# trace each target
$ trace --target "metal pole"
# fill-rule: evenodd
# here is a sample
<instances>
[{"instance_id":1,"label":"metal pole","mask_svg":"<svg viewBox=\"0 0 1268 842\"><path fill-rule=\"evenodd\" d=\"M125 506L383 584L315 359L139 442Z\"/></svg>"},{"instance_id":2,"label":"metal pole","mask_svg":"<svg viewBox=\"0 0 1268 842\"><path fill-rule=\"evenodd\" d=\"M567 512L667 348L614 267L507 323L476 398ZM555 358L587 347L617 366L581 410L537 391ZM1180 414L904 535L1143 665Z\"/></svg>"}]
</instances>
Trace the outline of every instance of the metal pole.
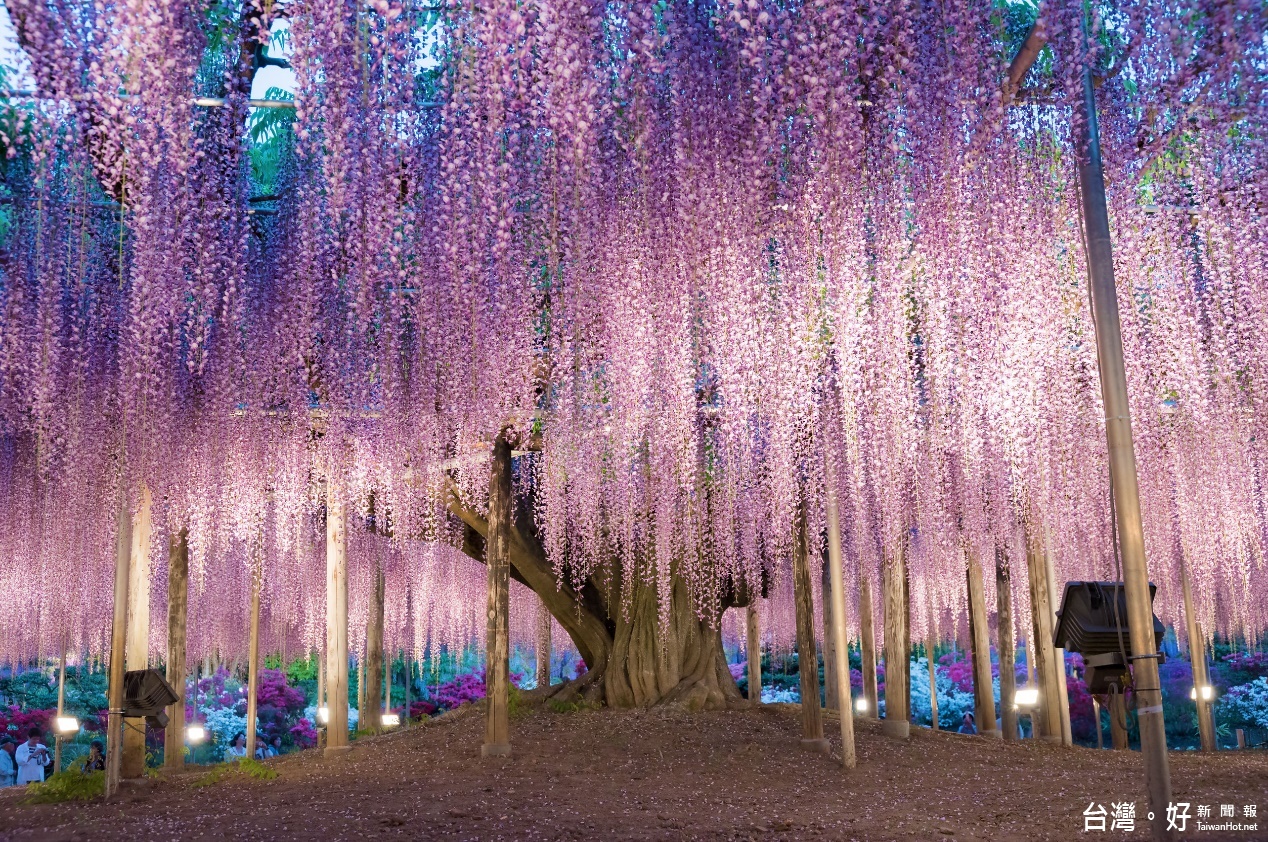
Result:
<instances>
[{"instance_id":1,"label":"metal pole","mask_svg":"<svg viewBox=\"0 0 1268 842\"><path fill-rule=\"evenodd\" d=\"M126 493L121 487L117 522L116 563L114 589L114 606L112 622L108 693L107 763L105 794L108 798L118 790L123 749L123 692L124 667L132 535L132 521Z\"/></svg>"},{"instance_id":2,"label":"metal pole","mask_svg":"<svg viewBox=\"0 0 1268 842\"><path fill-rule=\"evenodd\" d=\"M1091 296L1104 407L1112 490L1115 505L1131 644L1133 681L1138 702L1139 729L1154 839L1170 839L1166 819L1171 792L1148 573L1144 549L1140 501L1115 282L1109 221L1101 156L1093 82L1090 67L1083 70L1083 145L1079 152L1079 174Z\"/></svg>"}]
</instances>

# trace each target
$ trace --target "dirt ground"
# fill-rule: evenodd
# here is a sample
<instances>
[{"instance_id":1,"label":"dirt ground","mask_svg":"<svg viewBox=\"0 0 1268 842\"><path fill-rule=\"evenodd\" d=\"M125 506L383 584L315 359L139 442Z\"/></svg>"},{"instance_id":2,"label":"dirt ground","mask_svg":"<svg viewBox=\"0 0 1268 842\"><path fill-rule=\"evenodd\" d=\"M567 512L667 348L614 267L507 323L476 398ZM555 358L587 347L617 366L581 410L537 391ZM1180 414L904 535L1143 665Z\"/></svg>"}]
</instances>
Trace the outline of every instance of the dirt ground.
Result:
<instances>
[{"instance_id":1,"label":"dirt ground","mask_svg":"<svg viewBox=\"0 0 1268 842\"><path fill-rule=\"evenodd\" d=\"M22 807L17 789L0 790L0 840L599 839L675 839L1046 840L1148 838L1140 756L1136 753L1067 749L1026 741L1014 744L914 728L909 743L884 738L875 722L859 721L857 769L845 774L835 759L800 749L797 709L782 705L749 711L695 714L664 711L531 711L512 722L513 757L481 760L482 717L475 711L357 742L349 753L332 760L308 751L269 761L280 776L263 782L238 773L208 785L206 769L130 787L114 802ZM1239 820L1247 803L1268 813L1268 753L1250 751L1205 757L1192 753L1171 754L1174 800L1213 805L1235 803ZM1083 811L1092 803L1136 801L1139 818L1135 834L1084 833ZM1268 840L1268 820L1258 819L1258 831L1192 833L1184 838Z\"/></svg>"}]
</instances>

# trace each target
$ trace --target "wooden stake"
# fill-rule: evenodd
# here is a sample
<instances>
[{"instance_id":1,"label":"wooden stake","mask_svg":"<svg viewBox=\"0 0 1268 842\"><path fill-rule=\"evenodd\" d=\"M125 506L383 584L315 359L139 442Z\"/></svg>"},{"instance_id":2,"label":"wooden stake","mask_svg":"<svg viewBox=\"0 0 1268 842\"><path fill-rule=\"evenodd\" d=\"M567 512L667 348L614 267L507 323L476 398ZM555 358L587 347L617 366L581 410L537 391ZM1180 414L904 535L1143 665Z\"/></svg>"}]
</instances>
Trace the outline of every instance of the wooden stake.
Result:
<instances>
[{"instance_id":1,"label":"wooden stake","mask_svg":"<svg viewBox=\"0 0 1268 842\"><path fill-rule=\"evenodd\" d=\"M996 726L994 694L991 672L990 647L982 570L977 558L971 552L968 557L967 579L968 583L970 646L973 668L976 728L980 735L999 737L1000 733Z\"/></svg>"},{"instance_id":2,"label":"wooden stake","mask_svg":"<svg viewBox=\"0 0 1268 842\"><path fill-rule=\"evenodd\" d=\"M150 616L149 594L149 554L151 531L151 495L148 487L143 487L140 507L134 519L132 533L129 593L129 607L126 660L126 670L144 670L148 668ZM121 777L128 780L144 776L146 751L145 738L146 723L144 718L130 718L125 723Z\"/></svg>"},{"instance_id":3,"label":"wooden stake","mask_svg":"<svg viewBox=\"0 0 1268 842\"><path fill-rule=\"evenodd\" d=\"M823 638L824 705L826 710L839 710L839 703L837 685L836 657L837 653L835 640L833 610L831 595L831 578L830 561L825 559L821 567L821 594L823 629Z\"/></svg>"},{"instance_id":4,"label":"wooden stake","mask_svg":"<svg viewBox=\"0 0 1268 842\"><path fill-rule=\"evenodd\" d=\"M374 587L367 625L366 652L364 662L364 689L359 688L362 702L358 729L377 731L382 729L381 701L383 697L384 645L384 616L385 584L383 572L380 568L375 571Z\"/></svg>"},{"instance_id":5,"label":"wooden stake","mask_svg":"<svg viewBox=\"0 0 1268 842\"><path fill-rule=\"evenodd\" d=\"M59 667L59 673L58 696L56 716L60 718L64 715L65 687L66 660L67 656L68 636L64 634ZM63 737L60 727L56 727L55 732L54 775L61 771L61 761Z\"/></svg>"},{"instance_id":6,"label":"wooden stake","mask_svg":"<svg viewBox=\"0 0 1268 842\"><path fill-rule=\"evenodd\" d=\"M759 617L756 606L757 595L753 594L746 609L746 647L748 678L748 699L755 704L761 704L762 677L761 672L761 657L759 627Z\"/></svg>"},{"instance_id":7,"label":"wooden stake","mask_svg":"<svg viewBox=\"0 0 1268 842\"><path fill-rule=\"evenodd\" d=\"M935 624L935 613L932 607L932 596L930 596L928 612L928 634L926 640L926 652L929 677L931 713L931 729L935 731L940 730L936 675L936 648L937 632Z\"/></svg>"},{"instance_id":8,"label":"wooden stake","mask_svg":"<svg viewBox=\"0 0 1268 842\"><path fill-rule=\"evenodd\" d=\"M246 723L246 757L254 760L257 744L257 714L259 682L259 632L260 608L261 571L257 568L251 572L251 591L248 651L248 681Z\"/></svg>"},{"instance_id":9,"label":"wooden stake","mask_svg":"<svg viewBox=\"0 0 1268 842\"><path fill-rule=\"evenodd\" d=\"M1112 747L1116 750L1127 750L1129 746L1128 732L1126 725L1126 708L1124 695L1120 692L1110 694L1110 703L1109 708L1111 727Z\"/></svg>"},{"instance_id":10,"label":"wooden stake","mask_svg":"<svg viewBox=\"0 0 1268 842\"><path fill-rule=\"evenodd\" d=\"M869 577L861 570L859 587L860 635L861 662L863 678L863 689L866 706L865 716L876 719L879 715L879 695L877 677L877 664L875 640L874 615Z\"/></svg>"},{"instance_id":11,"label":"wooden stake","mask_svg":"<svg viewBox=\"0 0 1268 842\"><path fill-rule=\"evenodd\" d=\"M996 575L1000 696L1002 736L1005 741L1014 741L1018 739L1017 708L1014 701L1016 689L1015 653L1016 649L1012 617L1011 594L1011 575L1006 554L1002 548L996 548Z\"/></svg>"},{"instance_id":12,"label":"wooden stake","mask_svg":"<svg viewBox=\"0 0 1268 842\"><path fill-rule=\"evenodd\" d=\"M831 639L835 655L832 659L834 679L832 686L841 724L842 750L842 763L845 768L854 768L857 762L847 656L845 604L839 517L831 463L828 459L826 505L828 540L828 556L826 567L830 568L829 585L824 594L825 617L831 607L831 628L825 630L825 642Z\"/></svg>"},{"instance_id":13,"label":"wooden stake","mask_svg":"<svg viewBox=\"0 0 1268 842\"><path fill-rule=\"evenodd\" d=\"M1094 718L1096 730L1097 749L1103 749L1103 732L1100 715L1101 709L1100 703L1098 698L1093 695L1092 699L1094 710Z\"/></svg>"},{"instance_id":14,"label":"wooden stake","mask_svg":"<svg viewBox=\"0 0 1268 842\"><path fill-rule=\"evenodd\" d=\"M794 599L803 731L802 747L826 753L830 750L830 745L824 737L818 677L818 667L813 624L813 610L804 509L799 509L794 539L793 570Z\"/></svg>"},{"instance_id":15,"label":"wooden stake","mask_svg":"<svg viewBox=\"0 0 1268 842\"><path fill-rule=\"evenodd\" d=\"M906 740L910 734L910 677L909 673L910 635L906 579L905 550L901 547L883 561L884 637L884 652L886 675L886 714L882 724L882 732L892 738Z\"/></svg>"},{"instance_id":16,"label":"wooden stake","mask_svg":"<svg viewBox=\"0 0 1268 842\"><path fill-rule=\"evenodd\" d=\"M328 479L327 486L327 620L326 645L326 704L328 712L325 755L349 751L348 716L348 594L345 519L344 506L336 484Z\"/></svg>"},{"instance_id":17,"label":"wooden stake","mask_svg":"<svg viewBox=\"0 0 1268 842\"><path fill-rule=\"evenodd\" d=\"M537 631L535 651L536 661L536 682L538 687L550 687L551 679L552 633L552 617L544 602L538 599Z\"/></svg>"},{"instance_id":18,"label":"wooden stake","mask_svg":"<svg viewBox=\"0 0 1268 842\"><path fill-rule=\"evenodd\" d=\"M1039 538L1027 530L1026 541L1027 565L1032 606L1033 642L1035 661L1035 672L1038 683L1039 699L1033 719L1037 736L1048 742L1061 743L1062 735L1058 671L1053 644L1053 615L1046 568Z\"/></svg>"},{"instance_id":19,"label":"wooden stake","mask_svg":"<svg viewBox=\"0 0 1268 842\"><path fill-rule=\"evenodd\" d=\"M485 757L510 755L511 751L509 739L509 548L513 516L511 448L504 435L499 435L493 444L490 477L488 533L486 540L487 590L486 687L486 732L480 754Z\"/></svg>"},{"instance_id":20,"label":"wooden stake","mask_svg":"<svg viewBox=\"0 0 1268 842\"><path fill-rule=\"evenodd\" d=\"M1204 641L1193 609L1191 585L1182 549L1180 553L1183 602L1185 612L1189 652L1191 663L1201 750L1205 752L1211 752L1216 750L1215 732L1210 701L1204 700L1201 695L1203 688L1209 686Z\"/></svg>"},{"instance_id":21,"label":"wooden stake","mask_svg":"<svg viewBox=\"0 0 1268 842\"><path fill-rule=\"evenodd\" d=\"M179 770L185 766L184 749L185 717L187 609L188 599L188 531L182 528L178 534L172 536L169 543L168 599L168 641L166 665L166 678L177 694L177 700L168 709L169 722L165 730L164 766L171 770Z\"/></svg>"},{"instance_id":22,"label":"wooden stake","mask_svg":"<svg viewBox=\"0 0 1268 842\"><path fill-rule=\"evenodd\" d=\"M404 678L404 705L401 717L402 725L410 723L410 717L412 685L412 661L408 647L402 653L402 659ZM549 680L549 674L546 679Z\"/></svg>"},{"instance_id":23,"label":"wooden stake","mask_svg":"<svg viewBox=\"0 0 1268 842\"><path fill-rule=\"evenodd\" d=\"M116 561L110 659L109 664L107 752L105 795L108 798L117 792L121 776L124 722L123 718L125 658L132 536L132 522L126 492L121 485L120 494L120 505L117 517Z\"/></svg>"}]
</instances>

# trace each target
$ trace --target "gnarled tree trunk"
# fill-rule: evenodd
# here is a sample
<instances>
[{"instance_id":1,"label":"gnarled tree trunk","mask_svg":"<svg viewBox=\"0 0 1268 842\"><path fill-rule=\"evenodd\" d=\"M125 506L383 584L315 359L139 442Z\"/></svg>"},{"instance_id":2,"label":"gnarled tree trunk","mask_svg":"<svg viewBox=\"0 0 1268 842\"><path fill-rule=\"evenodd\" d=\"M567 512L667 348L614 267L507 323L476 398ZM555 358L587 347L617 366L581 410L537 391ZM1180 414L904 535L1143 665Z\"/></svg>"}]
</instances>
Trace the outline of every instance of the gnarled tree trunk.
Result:
<instances>
[{"instance_id":1,"label":"gnarled tree trunk","mask_svg":"<svg viewBox=\"0 0 1268 842\"><path fill-rule=\"evenodd\" d=\"M512 578L531 588L572 639L589 671L574 681L532 691L532 696L568 701L579 697L617 707L681 706L693 710L712 710L748 706L729 670L721 639L720 616L698 617L687 584L676 577L672 580L667 622L662 623L657 587L637 581L626 595L604 582L588 581L578 590L566 584L559 588L553 568L536 536L531 504L517 500L509 550ZM483 563L488 524L485 518L462 500L455 485L450 484L449 508L467 527L462 551ZM745 606L749 596L729 598L720 608Z\"/></svg>"}]
</instances>

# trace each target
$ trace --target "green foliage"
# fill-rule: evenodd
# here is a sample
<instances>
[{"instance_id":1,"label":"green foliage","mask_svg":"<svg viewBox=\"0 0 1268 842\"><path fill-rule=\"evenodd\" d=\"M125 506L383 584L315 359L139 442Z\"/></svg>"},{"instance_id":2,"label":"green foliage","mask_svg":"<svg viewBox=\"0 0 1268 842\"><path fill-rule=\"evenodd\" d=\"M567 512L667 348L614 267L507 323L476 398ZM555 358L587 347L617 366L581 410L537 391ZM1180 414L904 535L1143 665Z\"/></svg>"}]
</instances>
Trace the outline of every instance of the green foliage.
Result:
<instances>
[{"instance_id":1,"label":"green foliage","mask_svg":"<svg viewBox=\"0 0 1268 842\"><path fill-rule=\"evenodd\" d=\"M105 774L99 771L86 774L78 771L70 770L55 774L42 783L28 785L23 803L28 804L48 804L90 800L104 794Z\"/></svg>"},{"instance_id":2,"label":"green foliage","mask_svg":"<svg viewBox=\"0 0 1268 842\"><path fill-rule=\"evenodd\" d=\"M293 151L293 126L295 119L295 110L288 108L257 108L252 112L248 126L252 180L259 195L276 195ZM293 95L282 89L273 87L265 92L265 99L292 101Z\"/></svg>"},{"instance_id":3,"label":"green foliage","mask_svg":"<svg viewBox=\"0 0 1268 842\"><path fill-rule=\"evenodd\" d=\"M199 788L210 786L218 783L225 779L235 771L234 764L228 763L223 763L212 767L210 770L198 778L192 785Z\"/></svg>"},{"instance_id":4,"label":"green foliage","mask_svg":"<svg viewBox=\"0 0 1268 842\"><path fill-rule=\"evenodd\" d=\"M573 701L567 702L553 699L548 702L550 709L556 713L563 714L571 714L589 711L593 711L601 709L603 703L587 701L583 698L579 698Z\"/></svg>"},{"instance_id":5,"label":"green foliage","mask_svg":"<svg viewBox=\"0 0 1268 842\"><path fill-rule=\"evenodd\" d=\"M518 720L523 718L529 714L530 710L530 706L524 703L521 692L512 682L508 689L508 718L511 720Z\"/></svg>"},{"instance_id":6,"label":"green foliage","mask_svg":"<svg viewBox=\"0 0 1268 842\"><path fill-rule=\"evenodd\" d=\"M240 771L255 780L271 780L276 778L280 775L277 771L252 758L243 758L237 762Z\"/></svg>"}]
</instances>

